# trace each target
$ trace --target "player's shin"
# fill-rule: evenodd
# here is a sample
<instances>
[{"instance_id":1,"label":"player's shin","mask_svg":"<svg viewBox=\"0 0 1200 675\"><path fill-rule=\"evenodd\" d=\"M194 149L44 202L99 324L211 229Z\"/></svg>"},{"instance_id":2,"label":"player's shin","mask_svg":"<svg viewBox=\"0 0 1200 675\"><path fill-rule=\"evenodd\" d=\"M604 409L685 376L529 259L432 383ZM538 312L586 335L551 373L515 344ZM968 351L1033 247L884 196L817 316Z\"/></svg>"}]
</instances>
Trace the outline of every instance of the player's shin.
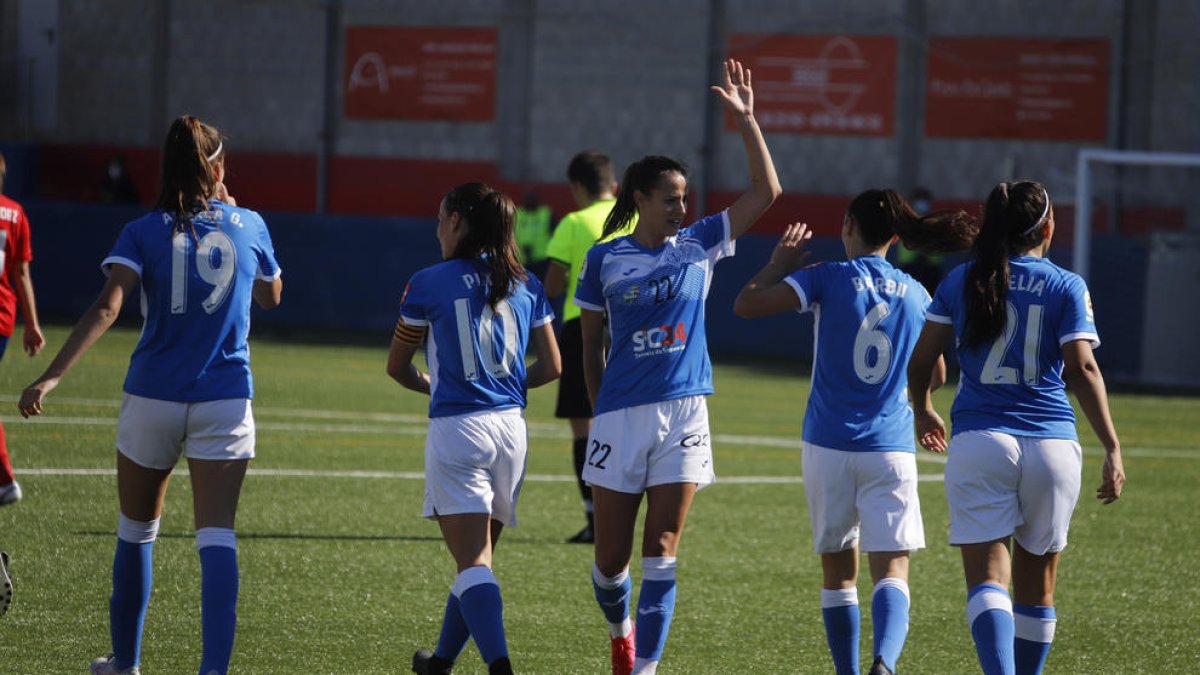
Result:
<instances>
[{"instance_id":1,"label":"player's shin","mask_svg":"<svg viewBox=\"0 0 1200 675\"><path fill-rule=\"evenodd\" d=\"M1049 653L1054 636L1056 625L1056 609L1052 606L1042 606L1013 604L1015 634L1014 647L1014 655L1017 675L1037 675L1041 673Z\"/></svg>"},{"instance_id":2,"label":"player's shin","mask_svg":"<svg viewBox=\"0 0 1200 675\"><path fill-rule=\"evenodd\" d=\"M113 588L110 600L110 627L115 665L119 670L136 666L140 661L140 652L144 621L152 586L152 554L159 527L159 519L146 522L132 520L121 514L119 523L117 544L113 565Z\"/></svg>"},{"instance_id":3,"label":"player's shin","mask_svg":"<svg viewBox=\"0 0 1200 675\"><path fill-rule=\"evenodd\" d=\"M202 658L200 672L207 675L213 672L224 675L227 671L232 651L236 626L236 611L239 588L239 571L237 559L237 544L235 531L229 528L208 527L197 529L196 542L201 564L201 594Z\"/></svg>"},{"instance_id":4,"label":"player's shin","mask_svg":"<svg viewBox=\"0 0 1200 675\"><path fill-rule=\"evenodd\" d=\"M982 670L985 675L1013 675L1015 671L1013 650L1014 640L1014 627L1012 603L1007 590L995 584L979 584L968 591L967 618Z\"/></svg>"},{"instance_id":5,"label":"player's shin","mask_svg":"<svg viewBox=\"0 0 1200 675\"><path fill-rule=\"evenodd\" d=\"M821 593L823 617L827 640L836 671L839 675L858 675L859 665L860 612L856 587L841 589L822 589Z\"/></svg>"}]
</instances>

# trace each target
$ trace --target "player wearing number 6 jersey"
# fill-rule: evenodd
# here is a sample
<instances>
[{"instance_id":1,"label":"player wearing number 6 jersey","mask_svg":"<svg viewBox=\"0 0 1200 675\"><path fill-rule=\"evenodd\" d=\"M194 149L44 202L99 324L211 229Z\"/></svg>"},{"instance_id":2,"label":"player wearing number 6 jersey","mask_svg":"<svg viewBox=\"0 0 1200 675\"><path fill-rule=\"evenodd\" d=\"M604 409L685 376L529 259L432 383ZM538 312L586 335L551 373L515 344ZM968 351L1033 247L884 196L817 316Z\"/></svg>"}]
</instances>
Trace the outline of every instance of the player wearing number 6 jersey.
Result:
<instances>
[{"instance_id":1,"label":"player wearing number 6 jersey","mask_svg":"<svg viewBox=\"0 0 1200 675\"><path fill-rule=\"evenodd\" d=\"M905 395L905 370L931 298L921 284L886 261L886 252L899 236L909 248L938 253L967 247L974 233L974 222L963 212L937 212L920 218L894 190L867 190L850 202L840 232L848 260L800 267L807 255L803 247L812 234L804 224L789 225L768 263L737 296L734 309L741 317L754 318L791 310L811 312L816 316L812 384L803 426L803 474L816 551L821 557L824 578L821 596L827 639L838 674L858 674L859 611L856 587L860 548L867 553L874 589L871 603L874 629L874 675L894 672L907 634L909 611L908 569L910 552L925 546L919 503L911 411ZM938 385L944 378L944 363L939 358L930 368Z\"/></svg>"},{"instance_id":2,"label":"player wearing number 6 jersey","mask_svg":"<svg viewBox=\"0 0 1200 675\"><path fill-rule=\"evenodd\" d=\"M545 384L560 376L560 358L552 327L553 312L536 277L527 274L517 259L514 235L515 206L509 198L481 183L467 183L450 190L439 207L437 233L444 262L414 273L405 290L387 364L387 373L404 387L431 396L429 429L425 451L426 488L423 516L436 519L459 572L447 600L441 634L434 652L418 651L413 658L414 673L447 674L471 636L492 673L512 673L503 624L500 588L492 570L492 553L504 526L516 526L515 510L526 465L527 435L523 413L527 388ZM429 374L420 372L412 362L418 345L425 345ZM525 352L531 341L538 359L526 368Z\"/></svg>"},{"instance_id":3,"label":"player wearing number 6 jersey","mask_svg":"<svg viewBox=\"0 0 1200 675\"><path fill-rule=\"evenodd\" d=\"M163 149L161 191L155 211L126 225L102 265L109 278L98 299L83 317L44 374L23 391L19 405L23 416L40 414L45 397L115 320L125 298L141 286L145 322L126 377L117 431L117 482L121 510L110 603L112 653L91 663L92 674L138 673L143 623L151 590L152 554L168 480L180 454L186 455L194 494L196 539L201 565L202 674L226 673L233 645L238 587L235 516L243 479L254 450L253 390L247 341L251 298L266 310L279 304L282 284L266 225L255 212L237 207L224 188L225 154L219 131L187 115L172 122Z\"/></svg>"},{"instance_id":4,"label":"player wearing number 6 jersey","mask_svg":"<svg viewBox=\"0 0 1200 675\"><path fill-rule=\"evenodd\" d=\"M637 215L633 233L595 246L588 252L574 299L581 310L584 374L596 416L590 433L584 478L593 488L595 515L595 564L592 575L596 598L610 627L613 674L654 673L661 658L675 604L676 552L694 492L715 480L705 396L714 392L705 334L705 302L716 261L734 253L734 239L748 230L782 192L766 144L754 118L750 71L732 59L725 64L723 85L712 88L736 122L747 156L750 186L727 210L682 228L686 207L686 168L671 158L650 155L632 164L625 173L620 195L606 221L601 240L623 228ZM629 614L632 584L628 570L637 516L644 494L649 502L641 550L643 573L635 637ZM606 359L603 345L604 311L611 329L612 345Z\"/></svg>"},{"instance_id":5,"label":"player wearing number 6 jersey","mask_svg":"<svg viewBox=\"0 0 1200 675\"><path fill-rule=\"evenodd\" d=\"M962 377L952 410L953 434L948 447L945 487L950 508L950 544L959 546L968 588L967 619L983 672L988 674L1041 673L1056 628L1054 597L1057 569L1080 488L1082 460L1073 411L1063 386L1070 384L1106 452L1097 497L1107 504L1118 498L1125 480L1119 443L1108 409L1105 386L1092 352L1099 342L1084 280L1045 259L1055 227L1049 195L1039 182L1021 181L996 185L987 199L984 218L969 261L952 271L938 288L908 369L918 440L929 450L946 451L945 426L930 403L928 371L934 359L954 338Z\"/></svg>"}]
</instances>

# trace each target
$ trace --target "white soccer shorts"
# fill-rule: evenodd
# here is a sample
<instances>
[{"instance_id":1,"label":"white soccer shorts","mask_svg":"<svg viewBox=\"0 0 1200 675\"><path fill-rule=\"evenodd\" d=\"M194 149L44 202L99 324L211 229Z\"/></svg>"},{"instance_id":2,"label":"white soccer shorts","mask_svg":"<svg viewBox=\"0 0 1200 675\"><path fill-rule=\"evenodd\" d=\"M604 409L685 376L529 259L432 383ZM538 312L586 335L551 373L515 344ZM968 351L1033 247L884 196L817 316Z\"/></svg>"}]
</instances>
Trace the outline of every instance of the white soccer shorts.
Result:
<instances>
[{"instance_id":1,"label":"white soccer shorts","mask_svg":"<svg viewBox=\"0 0 1200 675\"><path fill-rule=\"evenodd\" d=\"M715 481L707 404L704 395L684 398L624 408L603 413L594 418L588 444L583 479L589 484L625 493L638 494L655 485L683 483L696 483L699 489Z\"/></svg>"},{"instance_id":2,"label":"white soccer shorts","mask_svg":"<svg viewBox=\"0 0 1200 675\"><path fill-rule=\"evenodd\" d=\"M242 398L197 402L175 402L124 394L120 408L116 442L117 450L140 466L162 470L173 468L182 454L190 459L207 460L248 460L255 456L255 426L250 399Z\"/></svg>"},{"instance_id":3,"label":"white soccer shorts","mask_svg":"<svg viewBox=\"0 0 1200 675\"><path fill-rule=\"evenodd\" d=\"M953 435L949 444L945 478L945 487L950 510L950 544L957 545L989 542L1012 536L1026 550L1036 555L1061 551L1066 547L1070 519L1081 490L1082 452L1078 441L1015 436L991 431L969 431Z\"/></svg>"},{"instance_id":4,"label":"white soccer shorts","mask_svg":"<svg viewBox=\"0 0 1200 675\"><path fill-rule=\"evenodd\" d=\"M915 453L898 451L880 452L858 452L837 450L803 442L802 447L802 463L803 479L813 533L814 550L818 553L837 553L858 544L862 552L907 551L925 548L925 540L918 493L918 481Z\"/></svg>"},{"instance_id":5,"label":"white soccer shorts","mask_svg":"<svg viewBox=\"0 0 1200 675\"><path fill-rule=\"evenodd\" d=\"M429 518L445 515L476 513L488 514L508 527L517 526L516 507L525 472L527 449L527 429L521 408L480 412L431 419L425 448L425 469L426 485L423 516Z\"/></svg>"}]
</instances>

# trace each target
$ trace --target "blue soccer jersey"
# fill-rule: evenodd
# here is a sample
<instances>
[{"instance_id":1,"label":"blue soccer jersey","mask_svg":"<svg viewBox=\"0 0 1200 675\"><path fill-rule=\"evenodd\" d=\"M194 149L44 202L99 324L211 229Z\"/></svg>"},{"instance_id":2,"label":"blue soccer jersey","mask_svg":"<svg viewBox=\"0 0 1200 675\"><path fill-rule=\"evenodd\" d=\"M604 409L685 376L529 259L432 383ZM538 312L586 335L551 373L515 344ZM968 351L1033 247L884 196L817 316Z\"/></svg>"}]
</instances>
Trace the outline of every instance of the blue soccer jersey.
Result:
<instances>
[{"instance_id":1,"label":"blue soccer jersey","mask_svg":"<svg viewBox=\"0 0 1200 675\"><path fill-rule=\"evenodd\" d=\"M931 297L921 284L880 257L873 255L836 263L817 264L796 271L784 279L796 292L800 301L799 312L813 312L815 336L812 384L803 425L803 438L809 443L843 451L915 451L912 410L907 399L907 366Z\"/></svg>"},{"instance_id":2,"label":"blue soccer jersey","mask_svg":"<svg viewBox=\"0 0 1200 675\"><path fill-rule=\"evenodd\" d=\"M168 401L189 402L254 397L248 345L252 288L255 279L272 281L281 275L266 225L258 213L213 200L208 212L195 215L193 227L173 235L172 216L159 210L126 224L101 267L107 272L110 266L118 263L137 271L141 282L141 303L144 322L141 337L132 355L124 389L129 394Z\"/></svg>"},{"instance_id":3,"label":"blue soccer jersey","mask_svg":"<svg viewBox=\"0 0 1200 675\"><path fill-rule=\"evenodd\" d=\"M926 319L952 325L958 339L957 354L961 369L960 382L951 413L953 431L990 430L1022 436L1068 439L1077 439L1074 413L1064 389L1061 344L1084 339L1094 348L1099 345L1088 289L1081 278L1044 258L1023 256L1010 258L1010 281L1007 299L1007 320L1002 335L989 344L969 348L961 343L965 333L966 311L963 287L969 262L955 268L939 286Z\"/></svg>"},{"instance_id":4,"label":"blue soccer jersey","mask_svg":"<svg viewBox=\"0 0 1200 675\"><path fill-rule=\"evenodd\" d=\"M716 261L735 253L726 211L685 227L658 248L646 249L630 235L595 245L587 255L576 292L575 302L583 309L607 312L612 341L602 384L594 409L596 414L633 406L713 393L712 376L705 331L705 303Z\"/></svg>"},{"instance_id":5,"label":"blue soccer jersey","mask_svg":"<svg viewBox=\"0 0 1200 675\"><path fill-rule=\"evenodd\" d=\"M554 315L540 282L532 274L493 309L487 302L490 274L486 263L478 259L452 259L417 272L409 281L402 299L400 313L404 323L413 326L427 326L426 359L431 381L430 417L444 417L486 410L522 408L526 405L526 370L525 355L531 329L552 322Z\"/></svg>"}]
</instances>

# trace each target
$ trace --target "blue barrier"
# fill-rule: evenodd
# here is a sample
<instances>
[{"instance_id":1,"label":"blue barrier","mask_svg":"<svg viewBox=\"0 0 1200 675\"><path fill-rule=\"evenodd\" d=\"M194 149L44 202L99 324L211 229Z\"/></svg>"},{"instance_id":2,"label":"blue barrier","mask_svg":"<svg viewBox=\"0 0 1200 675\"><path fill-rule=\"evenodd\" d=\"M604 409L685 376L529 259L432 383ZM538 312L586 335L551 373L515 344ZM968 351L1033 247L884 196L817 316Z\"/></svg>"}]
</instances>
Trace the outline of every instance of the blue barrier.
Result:
<instances>
[{"instance_id":1,"label":"blue barrier","mask_svg":"<svg viewBox=\"0 0 1200 675\"><path fill-rule=\"evenodd\" d=\"M283 271L285 299L277 310L255 313L254 325L290 329L312 327L381 333L385 345L395 320L403 285L414 272L440 260L433 219L324 216L306 214L265 214ZM26 203L33 230L35 286L42 315L72 322L90 305L104 282L98 266L124 224L146 212L141 207L55 203ZM734 316L731 306L740 288L767 262L776 237L748 235L737 241L738 255L718 263L707 306L708 340L713 353L811 359L813 351L812 315L788 314L750 321ZM1091 285L1103 346L1096 355L1106 373L1131 380L1138 373L1147 251L1144 245L1131 238L1109 236L1095 239L1092 264L1098 272ZM811 241L812 261L829 261L845 259L840 240L826 238ZM1069 267L1070 250L1056 247L1050 258ZM135 304L126 313L137 313Z\"/></svg>"}]
</instances>

